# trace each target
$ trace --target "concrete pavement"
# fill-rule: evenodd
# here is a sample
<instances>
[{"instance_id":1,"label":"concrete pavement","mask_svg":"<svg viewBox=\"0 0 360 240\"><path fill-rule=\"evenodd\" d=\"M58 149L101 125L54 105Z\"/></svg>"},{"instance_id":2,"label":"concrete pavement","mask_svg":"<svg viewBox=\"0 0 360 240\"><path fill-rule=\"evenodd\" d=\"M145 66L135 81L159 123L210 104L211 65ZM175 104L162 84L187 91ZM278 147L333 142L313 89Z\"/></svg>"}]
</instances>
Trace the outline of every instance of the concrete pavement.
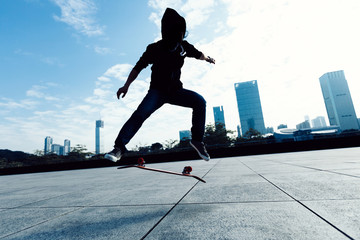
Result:
<instances>
[{"instance_id":1,"label":"concrete pavement","mask_svg":"<svg viewBox=\"0 0 360 240\"><path fill-rule=\"evenodd\" d=\"M341 149L278 154L213 159L209 162L201 161L175 162L152 164L147 166L180 172L185 165L192 165L194 174L203 177L208 183L199 182L195 179L135 169L116 170L117 167L17 175L0 176L0 239L184 239L360 239L360 148Z\"/></svg>"}]
</instances>

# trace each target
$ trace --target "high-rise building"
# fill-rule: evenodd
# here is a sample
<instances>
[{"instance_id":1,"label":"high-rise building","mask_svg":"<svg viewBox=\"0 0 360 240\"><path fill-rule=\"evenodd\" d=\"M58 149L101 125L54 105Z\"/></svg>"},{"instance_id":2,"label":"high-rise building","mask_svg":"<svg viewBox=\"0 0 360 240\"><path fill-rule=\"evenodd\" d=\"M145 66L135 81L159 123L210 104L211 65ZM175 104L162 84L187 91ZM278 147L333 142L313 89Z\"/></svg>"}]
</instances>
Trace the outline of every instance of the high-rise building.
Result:
<instances>
[{"instance_id":1,"label":"high-rise building","mask_svg":"<svg viewBox=\"0 0 360 240\"><path fill-rule=\"evenodd\" d=\"M191 140L191 131L187 130L181 130L183 131L179 131L180 139L180 141L184 141Z\"/></svg>"},{"instance_id":2,"label":"high-rise building","mask_svg":"<svg viewBox=\"0 0 360 240\"><path fill-rule=\"evenodd\" d=\"M58 155L64 155L64 147L58 144L52 144L51 148L51 152Z\"/></svg>"},{"instance_id":3,"label":"high-rise building","mask_svg":"<svg viewBox=\"0 0 360 240\"><path fill-rule=\"evenodd\" d=\"M225 122L223 106L216 106L218 107L213 107L214 118L215 126L216 127L221 126L225 128Z\"/></svg>"},{"instance_id":4,"label":"high-rise building","mask_svg":"<svg viewBox=\"0 0 360 240\"><path fill-rule=\"evenodd\" d=\"M244 135L250 128L259 131L262 135L266 132L259 93L258 88L257 80L239 83L235 83L235 87L237 102L240 121L241 135Z\"/></svg>"},{"instance_id":5,"label":"high-rise building","mask_svg":"<svg viewBox=\"0 0 360 240\"><path fill-rule=\"evenodd\" d=\"M64 142L64 155L68 155L69 154L71 149L70 144L70 140L69 139L65 139Z\"/></svg>"},{"instance_id":6,"label":"high-rise building","mask_svg":"<svg viewBox=\"0 0 360 240\"><path fill-rule=\"evenodd\" d=\"M104 151L103 148L103 140L101 128L104 128L104 121L100 120L97 120L96 123L95 140L95 153L98 154L102 153Z\"/></svg>"},{"instance_id":7,"label":"high-rise building","mask_svg":"<svg viewBox=\"0 0 360 240\"><path fill-rule=\"evenodd\" d=\"M340 70L341 71L329 72L324 74L319 78L324 100L329 120L331 126L335 125L340 127L341 130L359 129L359 124L356 115L352 100L347 82L345 78L344 71Z\"/></svg>"},{"instance_id":8,"label":"high-rise building","mask_svg":"<svg viewBox=\"0 0 360 240\"><path fill-rule=\"evenodd\" d=\"M316 117L317 118L311 120L312 126L314 128L321 128L326 127L326 124L325 117L321 116L320 116Z\"/></svg>"},{"instance_id":9,"label":"high-rise building","mask_svg":"<svg viewBox=\"0 0 360 240\"><path fill-rule=\"evenodd\" d=\"M310 129L310 122L307 120L305 120L305 121L296 125L296 129L302 130L303 129Z\"/></svg>"},{"instance_id":10,"label":"high-rise building","mask_svg":"<svg viewBox=\"0 0 360 240\"><path fill-rule=\"evenodd\" d=\"M50 154L52 151L52 147L53 141L52 137L48 136L45 139L44 152L45 156L46 154Z\"/></svg>"}]
</instances>

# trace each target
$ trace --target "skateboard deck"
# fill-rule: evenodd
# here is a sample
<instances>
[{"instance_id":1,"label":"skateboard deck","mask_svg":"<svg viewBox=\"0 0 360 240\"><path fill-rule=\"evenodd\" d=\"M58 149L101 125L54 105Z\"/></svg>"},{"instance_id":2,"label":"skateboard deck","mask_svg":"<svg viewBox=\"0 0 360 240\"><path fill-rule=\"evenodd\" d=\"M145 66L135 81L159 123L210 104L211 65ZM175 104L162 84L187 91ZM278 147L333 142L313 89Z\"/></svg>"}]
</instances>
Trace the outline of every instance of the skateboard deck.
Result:
<instances>
[{"instance_id":1,"label":"skateboard deck","mask_svg":"<svg viewBox=\"0 0 360 240\"><path fill-rule=\"evenodd\" d=\"M193 169L189 166L186 166L183 171L182 173L165 170L153 168L145 167L144 163L145 163L143 159L141 158L140 158L137 165L128 165L119 167L116 169L122 169L129 168L133 167L150 171L160 172L163 173L177 175L179 176L192 177L204 183L206 183L207 182L203 179L195 175L190 174L190 173L192 170Z\"/></svg>"}]
</instances>

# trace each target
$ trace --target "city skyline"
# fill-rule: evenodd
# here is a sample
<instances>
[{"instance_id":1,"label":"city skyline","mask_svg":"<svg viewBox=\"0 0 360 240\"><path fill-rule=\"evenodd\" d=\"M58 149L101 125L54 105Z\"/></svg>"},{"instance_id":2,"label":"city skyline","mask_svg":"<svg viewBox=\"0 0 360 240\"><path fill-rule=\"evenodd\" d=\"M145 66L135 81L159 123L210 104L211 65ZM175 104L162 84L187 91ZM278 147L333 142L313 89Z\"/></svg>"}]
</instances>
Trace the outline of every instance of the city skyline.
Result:
<instances>
[{"instance_id":1,"label":"city skyline","mask_svg":"<svg viewBox=\"0 0 360 240\"><path fill-rule=\"evenodd\" d=\"M71 142L69 139L65 139L64 141L64 145L59 145L61 144L54 143L53 138L50 136L46 136L48 137L45 137L44 151L44 155L51 154L64 155L68 155L71 151Z\"/></svg>"},{"instance_id":2,"label":"city skyline","mask_svg":"<svg viewBox=\"0 0 360 240\"><path fill-rule=\"evenodd\" d=\"M244 112L240 107L250 108L254 108L254 104L258 106L260 113L258 113L261 121L260 122L264 123L257 80L252 80L250 81L234 83L236 96L244 96L240 99L237 99L239 119L240 119L236 132L239 138L244 133L241 127L241 110L244 117L249 114ZM347 84L343 70L324 73L319 79L322 86L325 85L330 89L328 79L336 80L340 80L340 83L331 82L338 95L349 95L351 108L354 108L351 98L350 91ZM62 146L58 144L53 144L53 138L48 135L45 139L44 155L50 152L58 154L70 152L70 140L65 139L63 149L61 149ZM311 120L308 115L305 115L305 121L296 124L296 129L323 128L327 126L324 116L318 116ZM95 154L99 154L104 153L102 140L103 138L100 128L104 128L104 120L95 120ZM226 126L223 105L212 107L213 110L214 124L221 123ZM179 141L191 139L191 130L179 130ZM253 122L254 126L251 127L264 134L267 133L267 128L274 128L274 126L263 126L263 127L263 131L259 131L262 127L254 127L256 122ZM325 94L323 89L324 102L326 106L326 101L329 97L329 93ZM356 123L360 128L360 119L356 117L356 112L355 114ZM329 126L340 126L335 124L331 124L330 118L328 116ZM245 120L243 122L244 125L248 125ZM244 131L246 131L250 128L247 126ZM356 110L351 109L351 113ZM353 128L341 129L344 130L351 129ZM340 105L344 105L343 101ZM250 114L251 117L255 114ZM54 150L54 147L59 148ZM326 84L323 83L327 80ZM48 150L50 147L51 151ZM341 86L342 84L346 86ZM251 98L256 100L251 100Z\"/></svg>"},{"instance_id":3,"label":"city skyline","mask_svg":"<svg viewBox=\"0 0 360 240\"><path fill-rule=\"evenodd\" d=\"M261 118L264 123L261 106L259 91L257 83L257 80L252 80L250 81L234 83L235 89L235 95L240 95L246 92L245 96L252 96L252 98L256 98L255 104L260 104ZM53 138L48 135L45 139L45 143L44 154L52 152L60 155L65 154L70 152L70 140L66 139L64 141L64 146L57 144L53 144ZM300 123L296 124L296 129L318 128L322 128L327 126L324 116L318 116L310 121L309 115L305 115L305 121ZM95 149L94 153L99 154L104 153L104 149L103 142L99 139L103 139L102 134L100 128L104 128L104 120L96 120L95 125ZM334 76L340 77L341 80L345 80L345 91L349 96L351 101L350 89L348 87L344 74L344 70L338 70L340 71L328 72L323 74L319 79L321 82L326 76L328 81L329 75L333 75L332 79L338 79ZM223 123L225 127L226 125L224 114L224 109L222 105L213 107L213 114L214 120L213 124L216 126L216 122ZM243 98L243 105L237 99L238 107L239 120L240 125L238 125L236 131L239 138L242 134L241 125L240 108L239 104L244 107L245 106L244 102L250 102ZM179 142L183 139L191 139L191 134L190 130L179 130ZM264 126L262 134L267 133L267 128L274 128L274 126ZM360 119L356 118L358 126L360 126ZM51 151L46 152L50 146ZM255 88L249 92L249 88ZM344 91L342 87L340 92ZM335 126L330 124L329 124L329 126ZM260 128L253 128L257 130ZM330 123L329 117L328 119L329 123ZM326 102L324 97L324 102ZM352 101L351 103L353 108ZM67 153L67 149L69 149Z\"/></svg>"},{"instance_id":4,"label":"city skyline","mask_svg":"<svg viewBox=\"0 0 360 240\"><path fill-rule=\"evenodd\" d=\"M104 129L105 151L110 151L119 129L139 104L149 88L151 66L142 72L131 86L125 98L117 100L115 91L124 84L130 71L149 44L160 39L160 20L166 7L174 8L186 19L189 33L186 39L198 49L217 60L214 66L194 59L185 59L181 78L185 88L193 90L202 95L207 102L207 123L213 123L212 106L223 106L227 129L235 130L239 124L235 95L233 87L234 83L257 79L260 85L260 94L265 126L275 128L281 124L287 124L290 129L303 121L303 115L309 115L310 119L327 115L318 78L324 73L339 70L345 71L355 110L360 115L360 74L358 63L360 35L355 30L360 28L359 2L355 0L343 1L339 0L269 1L226 0L212 1L181 0L113 1L73 0L66 4L62 1L17 1L5 0L0 2L0 21L3 25L0 29L0 76L2 84L0 91L0 131L3 137L0 141L0 149L18 150L32 153L38 149L43 149L43 138L49 135L57 139L70 138L73 144L85 144L90 151L94 151L94 121L101 118L107 124ZM129 144L129 148L179 138L179 129L191 129L191 110L166 105L148 119Z\"/></svg>"}]
</instances>

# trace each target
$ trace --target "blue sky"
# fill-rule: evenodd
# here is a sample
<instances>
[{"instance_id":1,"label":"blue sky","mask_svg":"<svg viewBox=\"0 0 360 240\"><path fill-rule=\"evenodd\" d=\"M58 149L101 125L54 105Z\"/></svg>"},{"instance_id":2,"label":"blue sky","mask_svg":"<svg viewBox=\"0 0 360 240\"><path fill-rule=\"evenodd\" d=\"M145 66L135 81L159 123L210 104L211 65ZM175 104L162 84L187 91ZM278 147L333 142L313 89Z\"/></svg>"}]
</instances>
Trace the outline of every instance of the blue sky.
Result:
<instances>
[{"instance_id":1,"label":"blue sky","mask_svg":"<svg viewBox=\"0 0 360 240\"><path fill-rule=\"evenodd\" d=\"M189 32L188 40L207 55L214 57L217 61L215 66L201 61L187 59L182 71L182 80L185 87L197 91L207 99L207 123L213 123L212 106L224 105L226 126L234 131L239 122L233 83L257 79L259 87L266 126L275 128L285 122L290 128L303 121L306 114L311 118L326 115L318 78L325 72L343 70L348 81L356 112L360 115L360 77L359 62L360 50L359 43L360 3L356 0L309 0L299 1L273 0L218 0L150 0L146 1L88 0L1 0L0 6L0 107L1 132L0 149L19 150L29 152L43 148L45 136L52 136L55 143L63 144L64 139L70 139L72 144L85 144L90 151L94 151L95 120L101 118L105 123L104 134L106 151L110 150L119 129L132 113L147 92L150 79L150 68L143 71L131 87L127 96L119 101L115 96L117 89L123 85L129 72L148 45L160 38L160 19L166 7L173 7L186 18ZM179 138L178 131L191 129L191 110L172 106L164 106L149 119L131 142L128 148Z\"/></svg>"}]
</instances>

